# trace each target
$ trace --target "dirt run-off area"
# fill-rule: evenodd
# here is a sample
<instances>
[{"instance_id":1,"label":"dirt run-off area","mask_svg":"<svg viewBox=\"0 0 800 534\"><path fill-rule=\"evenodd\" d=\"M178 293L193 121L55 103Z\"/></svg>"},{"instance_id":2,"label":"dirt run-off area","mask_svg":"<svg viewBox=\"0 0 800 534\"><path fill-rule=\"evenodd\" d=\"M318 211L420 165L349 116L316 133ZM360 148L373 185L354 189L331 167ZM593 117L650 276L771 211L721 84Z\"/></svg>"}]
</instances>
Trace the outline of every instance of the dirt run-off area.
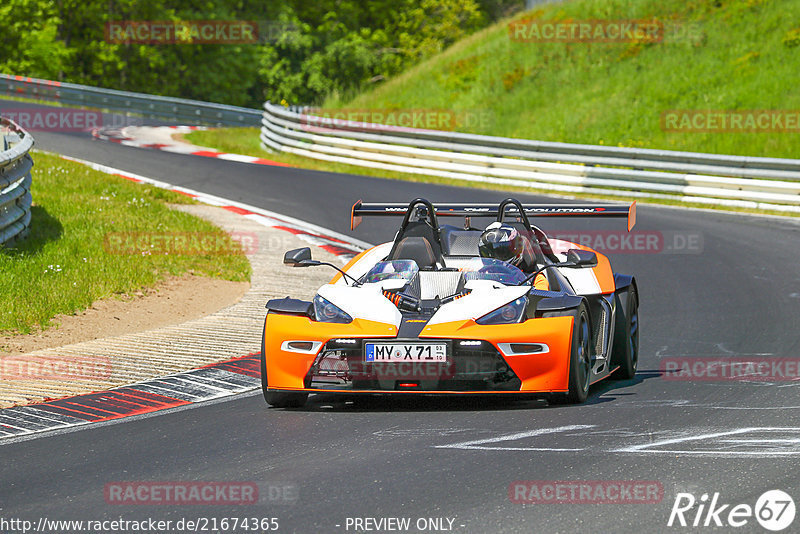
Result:
<instances>
[{"instance_id":1,"label":"dirt run-off area","mask_svg":"<svg viewBox=\"0 0 800 534\"><path fill-rule=\"evenodd\" d=\"M179 277L168 278L155 287L142 290L135 293L97 301L88 309L73 315L60 315L54 318L48 329L27 335L0 335L0 354L19 354L81 342L139 332L181 323L208 315L238 302L250 287L249 282L234 282L186 274Z\"/></svg>"}]
</instances>

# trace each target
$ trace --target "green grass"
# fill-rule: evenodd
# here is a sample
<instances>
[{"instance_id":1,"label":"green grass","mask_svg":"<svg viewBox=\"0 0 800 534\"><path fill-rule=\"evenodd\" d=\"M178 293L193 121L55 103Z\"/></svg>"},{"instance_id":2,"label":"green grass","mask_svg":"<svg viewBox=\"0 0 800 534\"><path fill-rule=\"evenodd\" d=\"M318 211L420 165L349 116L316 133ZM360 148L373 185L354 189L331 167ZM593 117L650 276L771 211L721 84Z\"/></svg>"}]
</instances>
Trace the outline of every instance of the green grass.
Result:
<instances>
[{"instance_id":1,"label":"green grass","mask_svg":"<svg viewBox=\"0 0 800 534\"><path fill-rule=\"evenodd\" d=\"M329 100L324 107L358 109L445 109L471 114L478 119L462 126L461 131L539 140L790 158L800 157L799 133L768 132L754 133L668 133L661 130L661 113L670 110L723 110L800 109L797 72L800 59L800 2L787 0L573 0L516 16L513 20L531 18L558 21L596 19L657 19L686 22L692 30L688 39L668 39L661 43L562 43L520 42L509 37L509 19L463 40L441 54L351 101Z\"/></svg>"},{"instance_id":2,"label":"green grass","mask_svg":"<svg viewBox=\"0 0 800 534\"><path fill-rule=\"evenodd\" d=\"M231 128L219 128L204 130L196 130L186 134L177 134L176 136L184 139L188 142L204 147L210 147L223 152L261 157L277 161L277 157L269 157L267 152L260 147L259 129L254 127L233 127Z\"/></svg>"},{"instance_id":3,"label":"green grass","mask_svg":"<svg viewBox=\"0 0 800 534\"><path fill-rule=\"evenodd\" d=\"M202 232L204 236L225 237L223 231L205 220L170 208L167 203L194 203L190 198L168 191L135 183L99 172L80 164L64 160L54 155L35 152L34 156L32 224L29 236L12 248L0 248L0 332L22 334L51 326L51 319L58 314L72 314L87 308L96 300L125 295L142 288L151 287L167 276L189 273L237 281L249 280L251 266L243 253L205 255L125 254L116 253L109 240L126 232L170 235L177 232Z\"/></svg>"}]
</instances>

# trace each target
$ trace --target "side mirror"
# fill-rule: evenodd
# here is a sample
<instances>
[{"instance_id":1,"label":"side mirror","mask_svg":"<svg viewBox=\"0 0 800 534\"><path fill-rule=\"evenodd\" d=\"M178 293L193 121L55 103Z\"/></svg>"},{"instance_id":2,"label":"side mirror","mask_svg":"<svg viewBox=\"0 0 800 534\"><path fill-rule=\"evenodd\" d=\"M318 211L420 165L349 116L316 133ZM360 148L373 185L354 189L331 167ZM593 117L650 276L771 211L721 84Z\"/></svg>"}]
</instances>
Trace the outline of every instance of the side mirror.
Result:
<instances>
[{"instance_id":1,"label":"side mirror","mask_svg":"<svg viewBox=\"0 0 800 534\"><path fill-rule=\"evenodd\" d=\"M293 267L303 267L311 265L311 251L309 247L302 248L291 250L285 253L283 263Z\"/></svg>"},{"instance_id":2,"label":"side mirror","mask_svg":"<svg viewBox=\"0 0 800 534\"><path fill-rule=\"evenodd\" d=\"M346 279L350 279L353 286L359 286L360 282L332 263L311 260L311 251L309 247L305 247L288 251L284 255L284 264L293 267L306 267L324 265L330 266L336 270Z\"/></svg>"},{"instance_id":3,"label":"side mirror","mask_svg":"<svg viewBox=\"0 0 800 534\"><path fill-rule=\"evenodd\" d=\"M570 249L567 253L567 262L572 264L576 267L584 268L597 266L598 261L596 253L592 251L588 251L577 249Z\"/></svg>"}]
</instances>

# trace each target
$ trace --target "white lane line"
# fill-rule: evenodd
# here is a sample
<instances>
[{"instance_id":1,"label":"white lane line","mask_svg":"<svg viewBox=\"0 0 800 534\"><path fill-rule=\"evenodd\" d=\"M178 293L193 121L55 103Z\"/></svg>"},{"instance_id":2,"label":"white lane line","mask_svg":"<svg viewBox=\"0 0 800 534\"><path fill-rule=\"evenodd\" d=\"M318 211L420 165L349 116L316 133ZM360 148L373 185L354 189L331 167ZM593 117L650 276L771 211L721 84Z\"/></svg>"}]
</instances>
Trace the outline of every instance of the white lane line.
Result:
<instances>
[{"instance_id":1,"label":"white lane line","mask_svg":"<svg viewBox=\"0 0 800 534\"><path fill-rule=\"evenodd\" d=\"M613 393L604 393L598 398L606 400L615 400L621 408L634 408L638 407L649 408L653 407L658 408L694 408L718 410L759 411L790 410L800 410L800 405L770 406L733 406L715 405L707 403L700 403L683 399L676 399L632 401L624 401L620 398L615 397ZM796 383L788 384L785 386L800 386L800 382Z\"/></svg>"},{"instance_id":2,"label":"white lane line","mask_svg":"<svg viewBox=\"0 0 800 534\"><path fill-rule=\"evenodd\" d=\"M769 444L775 443L776 444L789 444L800 443L800 438L794 438L792 439L727 439L719 440L719 442L724 443L747 444L757 443L762 444L762 443Z\"/></svg>"},{"instance_id":3,"label":"white lane line","mask_svg":"<svg viewBox=\"0 0 800 534\"><path fill-rule=\"evenodd\" d=\"M435 446L434 448L445 449L480 450L507 451L543 451L566 452L574 452L585 450L582 448L562 448L540 447L507 447L503 446L493 447L484 446L487 444L517 440L544 435L577 430L594 428L598 425L569 425L560 427L540 429L510 434L498 437L476 440L467 441L446 445Z\"/></svg>"},{"instance_id":4,"label":"white lane line","mask_svg":"<svg viewBox=\"0 0 800 534\"><path fill-rule=\"evenodd\" d=\"M23 416L22 419L26 416L34 417L46 422L49 426L58 425L69 425L82 420L71 416L56 414L42 410L37 409L32 406L19 406L17 407L0 410L0 414L7 415L12 414Z\"/></svg>"},{"instance_id":5,"label":"white lane line","mask_svg":"<svg viewBox=\"0 0 800 534\"><path fill-rule=\"evenodd\" d=\"M239 154L227 153L220 153L215 157L218 159L247 163L251 163L258 160L259 158L252 156L243 155Z\"/></svg>"},{"instance_id":6,"label":"white lane line","mask_svg":"<svg viewBox=\"0 0 800 534\"><path fill-rule=\"evenodd\" d=\"M751 433L769 433L784 432L794 434L800 433L800 427L748 427L733 430L707 433L698 435L694 434L637 445L628 446L610 451L613 452L659 454L700 455L711 456L789 456L800 455L800 449L774 450L774 445L781 444L785 445L800 443L800 440L790 439L783 440L767 438L759 439L734 439L730 440L717 439ZM732 442L742 445L746 443L752 446L752 450L720 450L719 445L726 442ZM672 447L665 449L661 447L685 444L695 444L705 442L706 449L684 449Z\"/></svg>"}]
</instances>

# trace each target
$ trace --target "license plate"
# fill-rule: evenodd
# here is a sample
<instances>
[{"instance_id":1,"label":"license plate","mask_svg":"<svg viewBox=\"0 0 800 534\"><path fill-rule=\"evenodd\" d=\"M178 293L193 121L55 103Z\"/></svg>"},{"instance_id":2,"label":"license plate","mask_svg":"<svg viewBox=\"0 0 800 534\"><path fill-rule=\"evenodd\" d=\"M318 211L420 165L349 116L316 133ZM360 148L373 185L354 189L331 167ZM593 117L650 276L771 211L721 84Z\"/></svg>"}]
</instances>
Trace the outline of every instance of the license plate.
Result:
<instances>
[{"instance_id":1,"label":"license plate","mask_svg":"<svg viewBox=\"0 0 800 534\"><path fill-rule=\"evenodd\" d=\"M365 347L366 351L366 362L447 362L446 343L367 343Z\"/></svg>"}]
</instances>

